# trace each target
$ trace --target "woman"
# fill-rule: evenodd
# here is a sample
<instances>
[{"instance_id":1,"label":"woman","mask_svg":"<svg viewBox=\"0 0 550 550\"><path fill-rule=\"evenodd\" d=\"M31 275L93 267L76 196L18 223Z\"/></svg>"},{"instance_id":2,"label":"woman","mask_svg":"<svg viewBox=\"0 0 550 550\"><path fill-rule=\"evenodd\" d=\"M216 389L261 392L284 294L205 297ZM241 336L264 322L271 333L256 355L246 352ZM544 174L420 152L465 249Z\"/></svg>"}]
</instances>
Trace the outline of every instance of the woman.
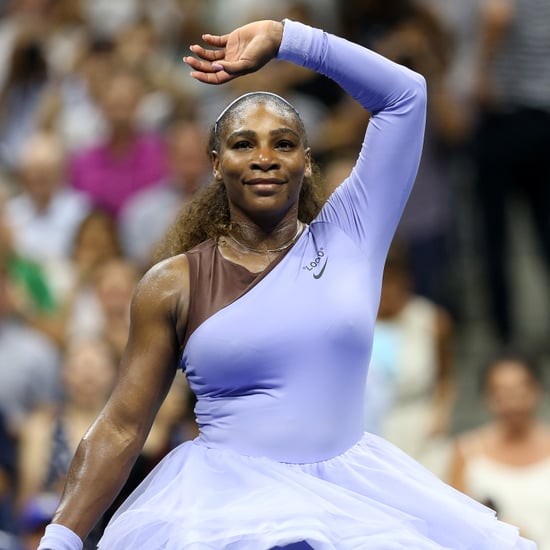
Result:
<instances>
[{"instance_id":1,"label":"woman","mask_svg":"<svg viewBox=\"0 0 550 550\"><path fill-rule=\"evenodd\" d=\"M519 540L516 528L497 522L489 510L449 488L397 449L374 436L363 434L363 391L374 323L385 255L414 178L420 155L425 113L425 90L423 78L347 41L289 20L253 22L224 36L203 35L213 50L192 46L197 58L185 57L196 80L217 85L258 69L275 57L312 68L331 77L373 113L362 153L350 178L340 186L310 225L312 164L300 116L283 98L265 93L242 95L217 118L212 135L213 184L211 209L197 214L202 222L181 239L186 253L173 256L152 268L139 283L133 300L130 336L119 379L109 403L77 451L60 507L39 548L80 548L81 540L122 484L180 363L197 398L196 413L201 435L171 452L116 513L99 544L100 550L130 548L224 548L264 550L279 547L326 549L377 548L532 548L530 542Z\"/></svg>"},{"instance_id":2,"label":"woman","mask_svg":"<svg viewBox=\"0 0 550 550\"><path fill-rule=\"evenodd\" d=\"M550 492L550 426L540 418L540 408L544 397L542 372L540 366L523 353L506 351L491 360L483 372L481 384L486 403L492 418L483 425L468 431L457 438L454 452L451 484L477 500L491 505L502 519L518 525L524 534L537 542L539 550L550 550Z\"/></svg>"}]
</instances>

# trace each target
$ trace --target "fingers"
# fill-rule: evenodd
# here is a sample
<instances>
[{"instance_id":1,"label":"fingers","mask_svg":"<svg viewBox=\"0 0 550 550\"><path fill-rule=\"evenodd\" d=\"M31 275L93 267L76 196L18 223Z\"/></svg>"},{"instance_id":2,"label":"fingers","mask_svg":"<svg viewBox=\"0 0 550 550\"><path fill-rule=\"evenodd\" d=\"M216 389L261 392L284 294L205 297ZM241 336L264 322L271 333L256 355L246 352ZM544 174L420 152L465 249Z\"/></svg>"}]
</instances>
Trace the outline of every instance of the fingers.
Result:
<instances>
[{"instance_id":1,"label":"fingers","mask_svg":"<svg viewBox=\"0 0 550 550\"><path fill-rule=\"evenodd\" d=\"M215 50L207 49L199 45L191 45L190 50L196 55L205 60L212 61L223 59L225 55L225 50L221 49L219 50Z\"/></svg>"},{"instance_id":2,"label":"fingers","mask_svg":"<svg viewBox=\"0 0 550 550\"><path fill-rule=\"evenodd\" d=\"M207 84L216 85L223 84L237 77L228 73L222 70L216 72L211 72L191 71L190 76L199 81Z\"/></svg>"},{"instance_id":3,"label":"fingers","mask_svg":"<svg viewBox=\"0 0 550 550\"><path fill-rule=\"evenodd\" d=\"M220 56L211 56L213 61L198 59L192 56L187 56L182 59L187 65L193 69L190 74L191 77L201 82L209 84L222 84L236 77L226 72L220 64L215 62L218 59L223 59L223 54Z\"/></svg>"},{"instance_id":4,"label":"fingers","mask_svg":"<svg viewBox=\"0 0 550 550\"><path fill-rule=\"evenodd\" d=\"M224 35L203 34L202 39L209 44L218 48L225 47L229 36L228 34Z\"/></svg>"}]
</instances>

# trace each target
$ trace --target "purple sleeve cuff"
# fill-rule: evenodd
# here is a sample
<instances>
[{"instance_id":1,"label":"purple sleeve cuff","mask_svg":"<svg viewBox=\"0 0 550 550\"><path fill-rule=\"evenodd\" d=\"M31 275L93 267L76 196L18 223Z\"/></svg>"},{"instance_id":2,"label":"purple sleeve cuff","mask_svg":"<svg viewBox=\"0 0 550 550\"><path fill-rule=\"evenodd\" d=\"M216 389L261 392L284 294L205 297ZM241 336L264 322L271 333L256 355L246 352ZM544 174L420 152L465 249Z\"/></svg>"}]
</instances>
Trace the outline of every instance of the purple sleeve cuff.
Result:
<instances>
[{"instance_id":1,"label":"purple sleeve cuff","mask_svg":"<svg viewBox=\"0 0 550 550\"><path fill-rule=\"evenodd\" d=\"M83 542L78 535L68 528L59 524L49 524L46 528L45 533L40 542L40 544L37 550L82 550L83 546Z\"/></svg>"},{"instance_id":2,"label":"purple sleeve cuff","mask_svg":"<svg viewBox=\"0 0 550 550\"><path fill-rule=\"evenodd\" d=\"M277 57L278 59L292 62L298 65L307 66L308 60L311 56L311 47L313 40L313 34L317 29L285 18L283 35Z\"/></svg>"}]
</instances>

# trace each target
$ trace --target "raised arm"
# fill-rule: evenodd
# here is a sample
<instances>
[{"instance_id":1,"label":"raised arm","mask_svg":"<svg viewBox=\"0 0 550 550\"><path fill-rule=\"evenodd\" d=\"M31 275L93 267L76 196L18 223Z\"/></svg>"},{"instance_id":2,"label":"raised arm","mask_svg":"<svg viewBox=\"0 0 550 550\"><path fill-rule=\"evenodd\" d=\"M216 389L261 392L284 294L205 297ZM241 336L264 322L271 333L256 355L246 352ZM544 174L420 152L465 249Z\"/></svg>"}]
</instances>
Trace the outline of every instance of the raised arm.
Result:
<instances>
[{"instance_id":1,"label":"raised arm","mask_svg":"<svg viewBox=\"0 0 550 550\"><path fill-rule=\"evenodd\" d=\"M426 84L422 76L363 47L315 28L296 22L287 20L283 23L272 21L262 21L246 25L224 36L203 35L204 40L216 49L207 49L197 45L190 48L199 58L189 57L183 58L193 69L192 76L205 83L222 84L232 79L259 69L274 57L314 70L332 79L372 114L358 161L350 177L331 198L319 219L337 224L356 241L361 248L379 264L383 262L416 175L422 150L426 108Z\"/></svg>"},{"instance_id":2,"label":"raised arm","mask_svg":"<svg viewBox=\"0 0 550 550\"><path fill-rule=\"evenodd\" d=\"M71 465L60 505L41 542L40 549L79 549L89 532L120 491L145 441L157 411L170 387L177 368L179 349L178 334L183 334L188 290L185 286L187 263L184 257L175 257L150 270L139 283L133 297L129 338L114 391L104 409L82 440Z\"/></svg>"},{"instance_id":3,"label":"raised arm","mask_svg":"<svg viewBox=\"0 0 550 550\"><path fill-rule=\"evenodd\" d=\"M319 219L336 224L350 236L373 261L375 266L381 267L415 179L422 150L426 110L426 84L422 76L361 46L319 30L292 22L287 22L278 57L320 72L336 82L371 114L360 155L350 177L338 188L322 211Z\"/></svg>"}]
</instances>

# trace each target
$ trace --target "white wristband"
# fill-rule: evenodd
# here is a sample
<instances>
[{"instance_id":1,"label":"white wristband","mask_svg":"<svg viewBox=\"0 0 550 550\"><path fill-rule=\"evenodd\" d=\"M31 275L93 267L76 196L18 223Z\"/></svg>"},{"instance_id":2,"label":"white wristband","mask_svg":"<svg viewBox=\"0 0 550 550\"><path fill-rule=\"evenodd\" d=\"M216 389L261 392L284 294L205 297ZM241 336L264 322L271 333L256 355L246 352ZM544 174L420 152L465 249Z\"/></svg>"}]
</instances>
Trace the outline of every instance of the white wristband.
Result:
<instances>
[{"instance_id":1,"label":"white wristband","mask_svg":"<svg viewBox=\"0 0 550 550\"><path fill-rule=\"evenodd\" d=\"M49 524L46 528L45 533L41 540L37 550L82 550L83 546L83 542L78 535L68 528L59 524Z\"/></svg>"}]
</instances>

